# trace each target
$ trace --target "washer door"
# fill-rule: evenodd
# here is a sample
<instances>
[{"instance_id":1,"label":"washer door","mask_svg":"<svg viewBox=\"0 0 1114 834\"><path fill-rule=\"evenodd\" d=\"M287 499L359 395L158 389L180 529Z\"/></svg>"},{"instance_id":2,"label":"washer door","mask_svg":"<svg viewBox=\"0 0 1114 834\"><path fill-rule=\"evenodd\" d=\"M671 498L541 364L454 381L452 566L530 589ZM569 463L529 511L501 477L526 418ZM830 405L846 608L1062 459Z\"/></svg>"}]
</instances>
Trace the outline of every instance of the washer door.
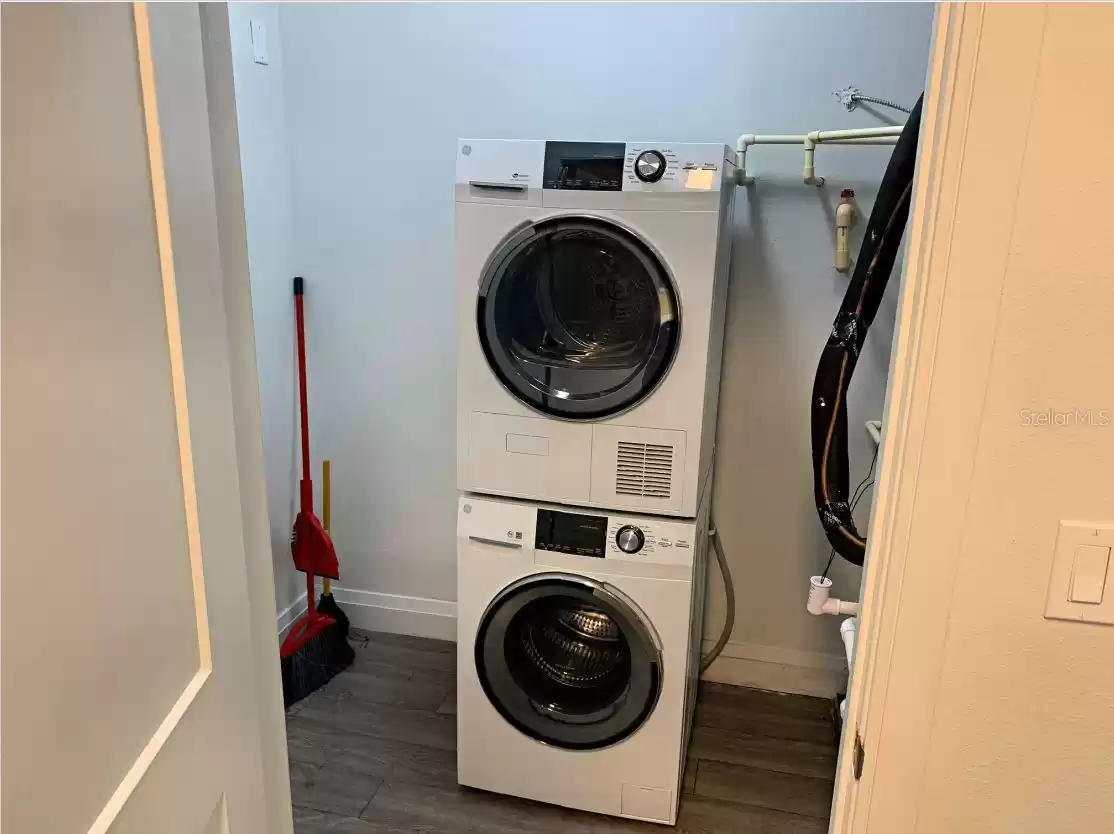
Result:
<instances>
[{"instance_id":1,"label":"washer door","mask_svg":"<svg viewBox=\"0 0 1114 834\"><path fill-rule=\"evenodd\" d=\"M645 722L658 702L662 682L661 654L649 625L630 603L608 586L583 577L554 573L530 576L507 587L492 601L480 622L475 645L476 672L489 701L507 721L523 733L543 743L567 749L590 750L610 746L630 736Z\"/></svg>"},{"instance_id":2,"label":"washer door","mask_svg":"<svg viewBox=\"0 0 1114 834\"><path fill-rule=\"evenodd\" d=\"M505 387L521 402L548 415L569 419L597 419L628 409L649 395L666 374L677 348L679 332L677 299L667 273L657 256L632 233L618 225L597 218L564 216L530 225L505 240L488 263L480 285L477 319L479 338L490 366Z\"/></svg>"}]
</instances>

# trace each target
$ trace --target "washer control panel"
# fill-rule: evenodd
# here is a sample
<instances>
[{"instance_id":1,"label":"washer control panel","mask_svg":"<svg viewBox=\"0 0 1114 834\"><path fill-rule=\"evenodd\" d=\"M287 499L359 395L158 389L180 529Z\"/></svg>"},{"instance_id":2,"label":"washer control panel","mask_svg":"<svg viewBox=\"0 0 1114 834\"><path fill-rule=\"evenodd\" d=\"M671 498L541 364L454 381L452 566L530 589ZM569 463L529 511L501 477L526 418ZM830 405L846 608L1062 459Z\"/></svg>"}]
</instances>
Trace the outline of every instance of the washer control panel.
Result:
<instances>
[{"instance_id":1,"label":"washer control panel","mask_svg":"<svg viewBox=\"0 0 1114 834\"><path fill-rule=\"evenodd\" d=\"M644 517L636 518L608 517L606 557L635 561L681 564L691 562L696 532L694 523Z\"/></svg>"},{"instance_id":2,"label":"washer control panel","mask_svg":"<svg viewBox=\"0 0 1114 834\"><path fill-rule=\"evenodd\" d=\"M496 548L510 559L519 554L540 564L569 565L567 561L547 561L546 552L562 557L606 559L637 565L692 565L696 548L697 526L695 521L643 515L606 515L593 512L573 512L563 507L468 495L461 497L458 516L458 536L470 548Z\"/></svg>"}]
</instances>

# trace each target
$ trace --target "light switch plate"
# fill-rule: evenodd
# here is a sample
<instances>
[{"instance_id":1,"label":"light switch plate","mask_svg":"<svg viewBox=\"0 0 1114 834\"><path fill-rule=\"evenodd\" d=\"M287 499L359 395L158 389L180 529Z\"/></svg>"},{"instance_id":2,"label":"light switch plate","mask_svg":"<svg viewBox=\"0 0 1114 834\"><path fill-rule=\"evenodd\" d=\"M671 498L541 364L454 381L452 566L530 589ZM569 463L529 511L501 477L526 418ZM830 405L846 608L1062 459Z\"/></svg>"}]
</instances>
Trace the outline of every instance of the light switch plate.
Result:
<instances>
[{"instance_id":1,"label":"light switch plate","mask_svg":"<svg viewBox=\"0 0 1114 834\"><path fill-rule=\"evenodd\" d=\"M250 27L254 62L261 65L269 65L269 53L267 43L267 38L265 26L262 22L255 20L250 20Z\"/></svg>"},{"instance_id":2,"label":"light switch plate","mask_svg":"<svg viewBox=\"0 0 1114 834\"><path fill-rule=\"evenodd\" d=\"M1080 521L1062 521L1058 531L1044 615L1046 618L1114 625L1114 570L1107 568L1105 590L1101 595L1102 603L1073 602L1071 598L1077 548L1084 547L1084 552L1089 552L1085 546L1114 548L1114 524Z\"/></svg>"}]
</instances>

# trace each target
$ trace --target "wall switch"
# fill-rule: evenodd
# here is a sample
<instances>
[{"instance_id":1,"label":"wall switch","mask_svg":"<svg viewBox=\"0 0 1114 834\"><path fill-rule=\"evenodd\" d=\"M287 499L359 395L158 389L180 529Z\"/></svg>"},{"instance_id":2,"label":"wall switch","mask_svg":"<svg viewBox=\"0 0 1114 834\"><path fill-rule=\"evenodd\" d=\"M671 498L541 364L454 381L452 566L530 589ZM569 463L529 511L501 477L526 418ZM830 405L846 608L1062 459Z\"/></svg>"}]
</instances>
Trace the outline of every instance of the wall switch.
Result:
<instances>
[{"instance_id":1,"label":"wall switch","mask_svg":"<svg viewBox=\"0 0 1114 834\"><path fill-rule=\"evenodd\" d=\"M1103 523L1061 521L1057 537L1045 611L1045 618L1114 624L1114 588L1106 588L1110 577L1109 565L1114 544L1114 525Z\"/></svg>"},{"instance_id":2,"label":"wall switch","mask_svg":"<svg viewBox=\"0 0 1114 834\"><path fill-rule=\"evenodd\" d=\"M258 64L265 65L269 65L269 56L268 52L266 30L263 23L255 20L250 20L250 28L254 62Z\"/></svg>"},{"instance_id":3,"label":"wall switch","mask_svg":"<svg viewBox=\"0 0 1114 834\"><path fill-rule=\"evenodd\" d=\"M1094 545L1077 545L1074 552L1073 569L1069 599L1073 602L1092 604L1101 604L1103 597L1109 560L1111 551L1110 547Z\"/></svg>"}]
</instances>

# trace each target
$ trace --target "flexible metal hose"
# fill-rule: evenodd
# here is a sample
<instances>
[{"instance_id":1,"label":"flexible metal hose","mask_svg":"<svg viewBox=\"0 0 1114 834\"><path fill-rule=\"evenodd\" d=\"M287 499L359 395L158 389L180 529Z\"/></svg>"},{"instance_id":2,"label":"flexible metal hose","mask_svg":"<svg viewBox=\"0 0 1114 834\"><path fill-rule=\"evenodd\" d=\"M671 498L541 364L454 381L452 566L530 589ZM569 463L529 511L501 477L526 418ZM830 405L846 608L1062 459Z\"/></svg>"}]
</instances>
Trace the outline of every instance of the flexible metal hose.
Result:
<instances>
[{"instance_id":1,"label":"flexible metal hose","mask_svg":"<svg viewBox=\"0 0 1114 834\"><path fill-rule=\"evenodd\" d=\"M711 545L715 552L717 561L724 584L726 599L726 620L721 635L712 649L701 659L700 671L702 674L721 653L729 640L734 625L736 603L733 582L730 570L720 542L718 531L712 526L709 531Z\"/></svg>"},{"instance_id":2,"label":"flexible metal hose","mask_svg":"<svg viewBox=\"0 0 1114 834\"><path fill-rule=\"evenodd\" d=\"M912 112L911 109L904 106L888 100L866 95L859 93L852 93L849 99L853 102L863 102L876 104L894 109L908 114Z\"/></svg>"}]
</instances>

